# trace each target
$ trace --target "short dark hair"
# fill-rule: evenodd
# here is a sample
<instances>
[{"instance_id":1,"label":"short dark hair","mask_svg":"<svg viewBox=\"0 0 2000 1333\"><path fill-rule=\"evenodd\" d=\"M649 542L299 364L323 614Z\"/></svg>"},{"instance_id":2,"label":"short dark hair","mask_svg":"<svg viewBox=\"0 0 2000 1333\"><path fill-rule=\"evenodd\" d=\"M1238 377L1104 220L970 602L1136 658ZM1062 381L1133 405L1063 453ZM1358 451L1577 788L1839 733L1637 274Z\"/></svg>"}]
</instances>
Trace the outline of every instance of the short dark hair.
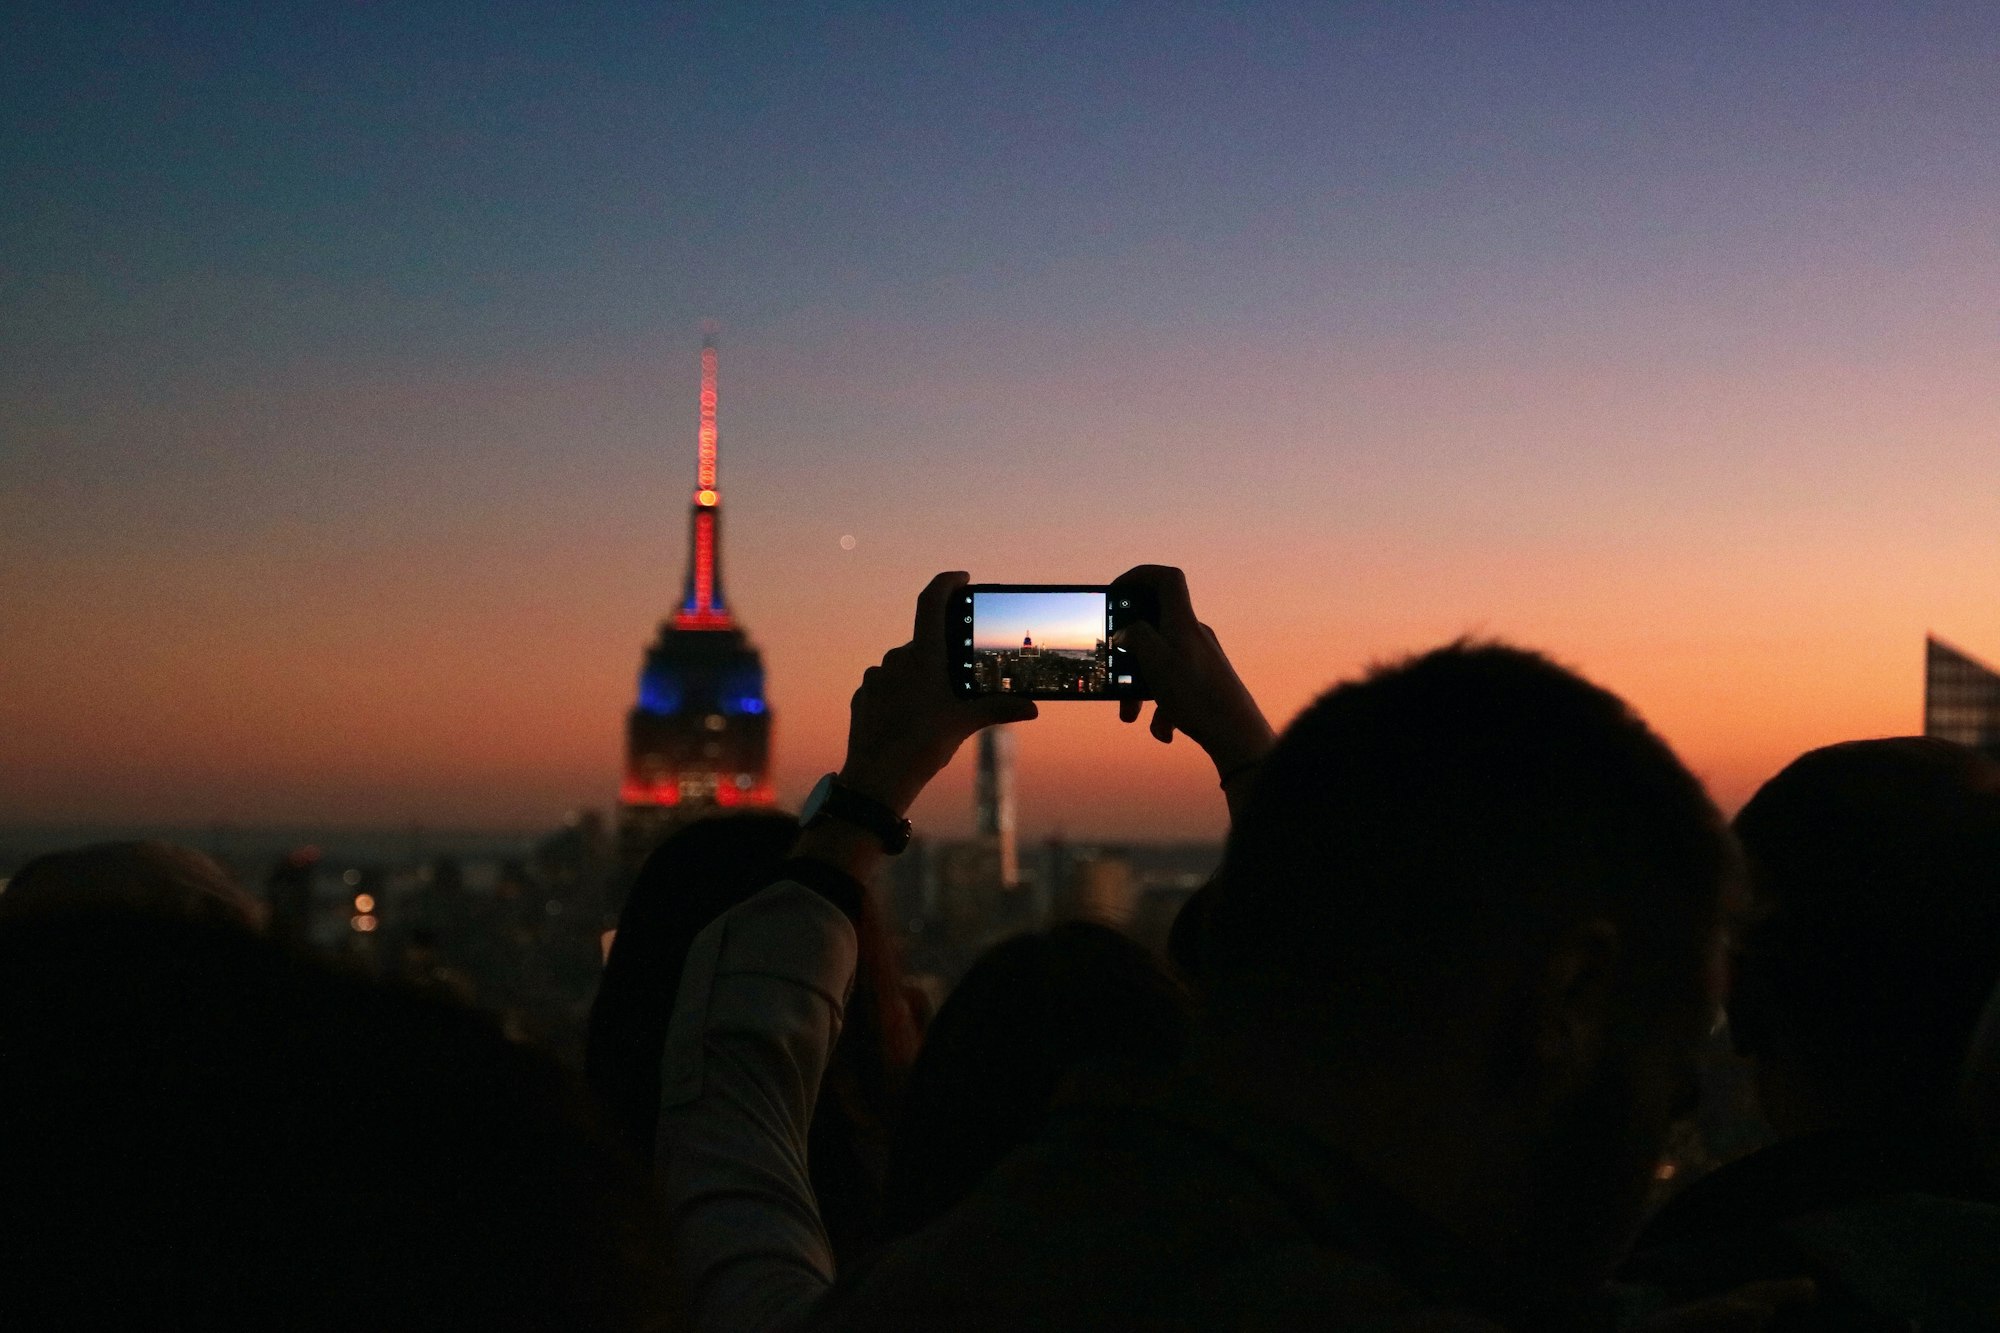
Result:
<instances>
[{"instance_id":1,"label":"short dark hair","mask_svg":"<svg viewBox=\"0 0 2000 1333\"><path fill-rule=\"evenodd\" d=\"M1821 1088L1858 1111L1939 1110L1947 1103L1975 1023L2000 974L2000 764L1969 748L1932 738L1900 737L1837 744L1806 753L1765 784L1735 818L1750 872L1752 919L1745 931L1732 991L1732 1022L1745 1049L1767 1055L1769 1030L1782 1024L1788 1054Z\"/></svg>"},{"instance_id":2,"label":"short dark hair","mask_svg":"<svg viewBox=\"0 0 2000 1333\"><path fill-rule=\"evenodd\" d=\"M644 1163L657 1168L655 1139L660 1111L660 1067L689 948L711 922L773 883L801 832L797 818L778 811L739 811L696 820L667 837L643 862L625 902L588 1021L584 1074L631 1151ZM872 938L868 921L861 924L863 960L809 1128L808 1169L824 1227L838 1259L847 1265L867 1254L877 1240L885 1131L877 1120L891 1101L898 1073L884 1062L874 973L866 966Z\"/></svg>"},{"instance_id":3,"label":"short dark hair","mask_svg":"<svg viewBox=\"0 0 2000 1333\"><path fill-rule=\"evenodd\" d=\"M891 1152L884 1211L890 1238L917 1230L957 1203L1000 1161L1041 1129L1067 1079L1093 1075L1129 1093L1167 1076L1184 1054L1190 1026L1188 994L1141 945L1096 921L1070 921L996 943L970 967L932 1021L909 1077Z\"/></svg>"},{"instance_id":4,"label":"short dark hair","mask_svg":"<svg viewBox=\"0 0 2000 1333\"><path fill-rule=\"evenodd\" d=\"M8 1310L21 1325L211 1327L503 1329L648 1326L668 1296L666 1238L642 1174L597 1128L582 1090L544 1055L506 1041L490 1018L339 973L236 926L90 908L0 922L0 1226L7 1236Z\"/></svg>"},{"instance_id":5,"label":"short dark hair","mask_svg":"<svg viewBox=\"0 0 2000 1333\"><path fill-rule=\"evenodd\" d=\"M757 811L718 816L692 822L665 839L642 863L624 903L588 1019L584 1074L629 1148L645 1165L653 1164L660 1097L660 1064L688 951L694 939L719 916L766 887L800 835L799 821L783 812Z\"/></svg>"},{"instance_id":6,"label":"short dark hair","mask_svg":"<svg viewBox=\"0 0 2000 1333\"><path fill-rule=\"evenodd\" d=\"M152 840L99 843L43 854L22 865L0 895L0 917L15 917L26 913L84 908L130 911L261 928L263 909L214 859L192 848Z\"/></svg>"},{"instance_id":7,"label":"short dark hair","mask_svg":"<svg viewBox=\"0 0 2000 1333\"><path fill-rule=\"evenodd\" d=\"M1456 1011L1475 966L1595 916L1617 924L1626 956L1644 971L1679 988L1697 971L1733 857L1728 833L1700 783L1620 698L1535 653L1500 643L1461 641L1371 671L1322 695L1287 728L1262 766L1247 809L1233 828L1204 928L1203 965L1212 998L1291 995L1311 1004L1315 1022L1364 1045L1424 1030Z\"/></svg>"}]
</instances>

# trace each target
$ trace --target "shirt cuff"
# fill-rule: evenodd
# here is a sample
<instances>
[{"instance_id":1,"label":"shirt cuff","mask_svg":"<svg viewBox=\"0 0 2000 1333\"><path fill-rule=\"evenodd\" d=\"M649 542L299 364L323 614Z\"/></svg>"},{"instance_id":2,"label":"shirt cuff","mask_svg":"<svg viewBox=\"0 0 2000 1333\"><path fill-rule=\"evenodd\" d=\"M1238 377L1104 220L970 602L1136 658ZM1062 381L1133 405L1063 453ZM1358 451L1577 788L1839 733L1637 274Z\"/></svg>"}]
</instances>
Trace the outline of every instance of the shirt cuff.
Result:
<instances>
[{"instance_id":1,"label":"shirt cuff","mask_svg":"<svg viewBox=\"0 0 2000 1333\"><path fill-rule=\"evenodd\" d=\"M858 923L866 893L864 886L850 875L827 863L813 858L794 857L780 865L772 877L773 883L789 880L805 886L833 904L852 922Z\"/></svg>"}]
</instances>

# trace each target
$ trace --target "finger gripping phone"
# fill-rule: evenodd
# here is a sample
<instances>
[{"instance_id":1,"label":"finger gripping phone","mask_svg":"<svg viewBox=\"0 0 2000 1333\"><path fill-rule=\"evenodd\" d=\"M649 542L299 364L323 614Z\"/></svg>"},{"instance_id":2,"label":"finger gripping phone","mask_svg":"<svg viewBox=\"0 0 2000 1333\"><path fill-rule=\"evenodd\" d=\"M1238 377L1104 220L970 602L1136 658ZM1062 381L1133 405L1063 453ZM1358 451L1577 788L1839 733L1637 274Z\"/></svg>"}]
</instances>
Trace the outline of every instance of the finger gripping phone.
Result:
<instances>
[{"instance_id":1,"label":"finger gripping phone","mask_svg":"<svg viewBox=\"0 0 2000 1333\"><path fill-rule=\"evenodd\" d=\"M963 698L1006 693L1039 700L1111 700L1149 697L1127 651L1111 643L1118 629L1136 620L1157 621L1157 611L1147 590L1088 584L968 584L955 591L948 611L947 664L955 692Z\"/></svg>"}]
</instances>

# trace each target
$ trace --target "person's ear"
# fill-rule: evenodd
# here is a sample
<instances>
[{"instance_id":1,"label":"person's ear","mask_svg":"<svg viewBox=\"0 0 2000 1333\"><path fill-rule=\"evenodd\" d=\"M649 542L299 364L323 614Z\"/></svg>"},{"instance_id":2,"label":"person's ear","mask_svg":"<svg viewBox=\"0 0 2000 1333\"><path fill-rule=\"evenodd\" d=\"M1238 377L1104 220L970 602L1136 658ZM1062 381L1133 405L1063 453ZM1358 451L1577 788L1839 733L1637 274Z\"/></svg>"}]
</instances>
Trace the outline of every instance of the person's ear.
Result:
<instances>
[{"instance_id":1,"label":"person's ear","mask_svg":"<svg viewBox=\"0 0 2000 1333\"><path fill-rule=\"evenodd\" d=\"M1613 1014L1622 949L1618 928L1608 920L1592 919L1565 930L1548 950L1532 986L1532 1056L1539 1082L1561 1096L1586 1080L1601 1054Z\"/></svg>"}]
</instances>

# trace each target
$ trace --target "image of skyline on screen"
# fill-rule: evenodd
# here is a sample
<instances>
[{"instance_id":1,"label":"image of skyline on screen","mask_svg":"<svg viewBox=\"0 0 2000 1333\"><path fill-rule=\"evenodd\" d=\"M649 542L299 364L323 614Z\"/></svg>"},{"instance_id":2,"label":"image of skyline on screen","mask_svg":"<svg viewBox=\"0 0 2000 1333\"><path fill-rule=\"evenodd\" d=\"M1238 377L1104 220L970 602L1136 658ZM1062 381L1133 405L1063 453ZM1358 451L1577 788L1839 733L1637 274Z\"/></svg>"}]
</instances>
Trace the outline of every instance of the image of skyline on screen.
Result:
<instances>
[{"instance_id":1,"label":"image of skyline on screen","mask_svg":"<svg viewBox=\"0 0 2000 1333\"><path fill-rule=\"evenodd\" d=\"M975 650L1002 651L1020 648L1030 638L1038 649L1090 653L1105 636L1105 597L1099 592L1015 593L978 593L973 596Z\"/></svg>"}]
</instances>

